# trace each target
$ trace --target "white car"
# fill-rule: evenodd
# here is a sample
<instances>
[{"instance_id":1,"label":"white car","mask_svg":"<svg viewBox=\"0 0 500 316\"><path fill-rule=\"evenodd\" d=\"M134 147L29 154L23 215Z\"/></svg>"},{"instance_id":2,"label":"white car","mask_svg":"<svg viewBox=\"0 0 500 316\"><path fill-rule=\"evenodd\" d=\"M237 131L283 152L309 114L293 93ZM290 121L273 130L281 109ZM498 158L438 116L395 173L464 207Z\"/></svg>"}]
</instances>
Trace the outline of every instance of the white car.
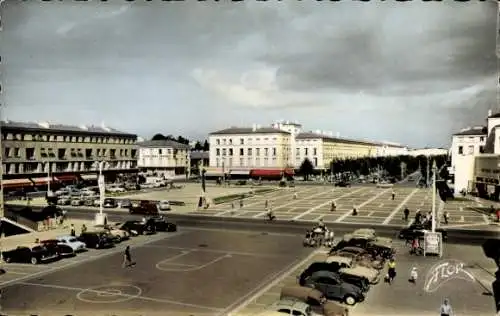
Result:
<instances>
[{"instance_id":1,"label":"white car","mask_svg":"<svg viewBox=\"0 0 500 316\"><path fill-rule=\"evenodd\" d=\"M106 191L113 193L121 193L126 192L125 188L118 186L110 186L106 188Z\"/></svg>"},{"instance_id":2,"label":"white car","mask_svg":"<svg viewBox=\"0 0 500 316\"><path fill-rule=\"evenodd\" d=\"M74 252L78 252L86 250L86 244L83 242L79 241L76 237L70 236L60 236L56 238L59 242L61 244L63 244L69 246L73 249Z\"/></svg>"},{"instance_id":3,"label":"white car","mask_svg":"<svg viewBox=\"0 0 500 316\"><path fill-rule=\"evenodd\" d=\"M161 211L167 211L171 210L171 207L169 201L165 200L163 200L158 203L158 209Z\"/></svg>"},{"instance_id":4,"label":"white car","mask_svg":"<svg viewBox=\"0 0 500 316\"><path fill-rule=\"evenodd\" d=\"M119 240L119 241L126 240L130 238L130 234L126 231L119 228L115 226L107 226L97 225L96 228L101 228L108 232L112 237L120 239Z\"/></svg>"}]
</instances>

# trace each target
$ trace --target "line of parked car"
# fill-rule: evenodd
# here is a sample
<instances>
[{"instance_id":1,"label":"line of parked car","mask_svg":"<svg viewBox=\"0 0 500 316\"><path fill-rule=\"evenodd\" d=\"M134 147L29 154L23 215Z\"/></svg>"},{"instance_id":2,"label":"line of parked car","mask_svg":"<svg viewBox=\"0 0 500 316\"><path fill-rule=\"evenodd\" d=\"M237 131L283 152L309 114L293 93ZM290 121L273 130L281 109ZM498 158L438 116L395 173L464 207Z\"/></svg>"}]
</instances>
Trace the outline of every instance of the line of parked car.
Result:
<instances>
[{"instance_id":1,"label":"line of parked car","mask_svg":"<svg viewBox=\"0 0 500 316\"><path fill-rule=\"evenodd\" d=\"M101 249L112 248L117 244L136 236L143 235L151 235L157 232L173 232L177 231L177 224L169 222L162 216L156 216L142 221L128 221L111 225L96 226L82 233L78 236L73 236L65 235L50 239L38 241L32 244L21 245L13 249L2 252L2 257L5 263L27 263L36 264L45 263L68 257L74 257L78 253L86 251L89 249Z\"/></svg>"},{"instance_id":2,"label":"line of parked car","mask_svg":"<svg viewBox=\"0 0 500 316\"><path fill-rule=\"evenodd\" d=\"M337 303L341 302L351 306L363 301L371 286L379 283L381 279L381 271L385 265L385 261L394 256L395 252L390 238L378 237L373 229L357 229L351 233L344 235L342 239L332 247L324 260L311 263L297 278L298 284L282 288L279 301L273 304L263 312L260 316L278 316L283 314L301 316L313 316L317 315L336 316L348 316L349 309Z\"/></svg>"}]
</instances>

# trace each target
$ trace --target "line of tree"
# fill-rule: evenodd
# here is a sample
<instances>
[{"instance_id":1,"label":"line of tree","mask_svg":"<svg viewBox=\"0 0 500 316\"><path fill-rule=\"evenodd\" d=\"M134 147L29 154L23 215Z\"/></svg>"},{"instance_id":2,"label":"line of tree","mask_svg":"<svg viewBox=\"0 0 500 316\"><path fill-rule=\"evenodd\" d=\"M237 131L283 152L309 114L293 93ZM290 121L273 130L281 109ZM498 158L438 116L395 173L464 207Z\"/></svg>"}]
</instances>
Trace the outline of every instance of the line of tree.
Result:
<instances>
[{"instance_id":1,"label":"line of tree","mask_svg":"<svg viewBox=\"0 0 500 316\"><path fill-rule=\"evenodd\" d=\"M427 157L422 155L416 157L407 155L399 156L375 157L369 157L349 159L336 159L330 162L330 166L327 172L335 174L352 173L358 176L363 175L365 176L373 173L380 172L387 176L399 179L403 176L411 174L419 170L421 171L422 179L426 181L427 171L427 162L436 161L437 168L440 172L439 176L443 179L448 179L449 175L446 167L442 167L447 163L448 157L445 155ZM302 163L298 171L306 180L311 175L323 172L314 169L312 162L306 158ZM430 167L430 176L432 176L432 164ZM402 168L404 169L402 173Z\"/></svg>"},{"instance_id":2,"label":"line of tree","mask_svg":"<svg viewBox=\"0 0 500 316\"><path fill-rule=\"evenodd\" d=\"M189 139L182 136L178 136L176 137L172 135L168 135L166 136L162 134L159 133L154 135L151 139L152 141L161 140L168 140L175 141L179 143L188 145L190 144L190 140ZM207 140L202 141L204 142L198 141L197 141L192 149L192 150L199 151L208 151L209 149L209 144Z\"/></svg>"}]
</instances>

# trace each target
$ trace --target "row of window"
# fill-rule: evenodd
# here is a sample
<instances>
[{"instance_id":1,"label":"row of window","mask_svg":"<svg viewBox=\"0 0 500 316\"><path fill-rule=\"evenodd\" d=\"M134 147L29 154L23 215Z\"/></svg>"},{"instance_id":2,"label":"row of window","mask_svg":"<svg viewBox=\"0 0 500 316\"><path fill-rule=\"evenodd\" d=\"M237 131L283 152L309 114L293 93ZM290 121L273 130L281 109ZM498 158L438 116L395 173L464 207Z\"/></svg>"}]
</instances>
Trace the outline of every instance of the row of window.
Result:
<instances>
[{"instance_id":1,"label":"row of window","mask_svg":"<svg viewBox=\"0 0 500 316\"><path fill-rule=\"evenodd\" d=\"M95 171L99 168L92 162L76 163L67 162L57 163L35 163L9 163L3 164L3 170L4 174L13 174L36 173L48 173L49 171L54 172L76 172ZM128 169L136 167L134 162L124 162L109 162L103 165L103 170L114 169Z\"/></svg>"},{"instance_id":2,"label":"row of window","mask_svg":"<svg viewBox=\"0 0 500 316\"><path fill-rule=\"evenodd\" d=\"M487 169L483 168L482 170L481 168L481 172L488 173L496 173L496 174L500 173L500 170L498 169Z\"/></svg>"},{"instance_id":3,"label":"row of window","mask_svg":"<svg viewBox=\"0 0 500 316\"><path fill-rule=\"evenodd\" d=\"M468 146L467 147L467 151L468 152L464 153L464 146L458 146L458 154L461 155L465 155L463 154L470 155L474 154L475 150L475 146L474 145L470 145ZM479 153L484 153L484 146L479 146Z\"/></svg>"},{"instance_id":4,"label":"row of window","mask_svg":"<svg viewBox=\"0 0 500 316\"><path fill-rule=\"evenodd\" d=\"M141 154L151 154L168 155L177 154L179 151L187 153L189 151L187 150L182 150L170 148L165 148L161 149L141 149Z\"/></svg>"},{"instance_id":5,"label":"row of window","mask_svg":"<svg viewBox=\"0 0 500 316\"><path fill-rule=\"evenodd\" d=\"M74 142L85 143L126 144L134 144L135 140L128 138L113 137L99 136L67 136L63 135L43 134L33 134L11 133L2 133L2 140L28 141L57 142L68 142L76 143Z\"/></svg>"},{"instance_id":6,"label":"row of window","mask_svg":"<svg viewBox=\"0 0 500 316\"><path fill-rule=\"evenodd\" d=\"M273 158L257 159L255 161L251 158L246 159L242 158L239 159L239 164L234 164L233 159L224 160L224 159L216 158L216 167L258 167L263 166L267 167L272 166L277 166L277 160L274 156ZM311 161L314 167L318 167L318 158L314 157ZM299 164L302 162L298 159L297 162Z\"/></svg>"},{"instance_id":7,"label":"row of window","mask_svg":"<svg viewBox=\"0 0 500 316\"><path fill-rule=\"evenodd\" d=\"M233 148L227 148L229 149L223 148L222 150L218 148L216 150L216 156L221 156L221 152L223 157L224 155L233 156L234 152ZM264 156L268 156L270 152L269 148L263 148L262 154L263 152ZM252 156L253 154L253 148L247 148L247 156ZM245 153L245 152L244 148L240 148L239 151L239 155L244 157ZM271 148L272 157L277 155L277 149L275 148ZM261 154L261 148L256 148L255 151L256 156L260 156Z\"/></svg>"},{"instance_id":8,"label":"row of window","mask_svg":"<svg viewBox=\"0 0 500 316\"><path fill-rule=\"evenodd\" d=\"M233 145L233 139L231 138L227 139L216 139L216 144L219 145ZM261 138L265 141L270 141L268 140L276 141L277 139L277 137L271 137L273 138L265 137L263 138ZM245 145L245 139L243 138L239 138L239 145ZM247 138L247 140L250 144L253 140L252 138ZM256 140L254 141L259 141L262 139L258 137L254 139Z\"/></svg>"},{"instance_id":9,"label":"row of window","mask_svg":"<svg viewBox=\"0 0 500 316\"><path fill-rule=\"evenodd\" d=\"M99 148L95 149L89 148L86 149L76 148L67 149L63 148L53 149L55 148L40 148L39 153L42 158L57 158L62 160L65 159L68 153L72 157L83 157L90 159L94 157L104 157L108 155L112 158L121 157L128 157L130 151L133 158L136 154L136 149L113 149ZM25 148L21 149L17 147L4 147L4 158L21 158L24 156L28 160L36 160L36 148Z\"/></svg>"},{"instance_id":10,"label":"row of window","mask_svg":"<svg viewBox=\"0 0 500 316\"><path fill-rule=\"evenodd\" d=\"M477 137L473 136L466 137L464 136L460 136L459 135L458 140L464 140L466 139L472 141L477 139ZM480 142L484 142L485 140L485 136L480 136L479 139Z\"/></svg>"}]
</instances>

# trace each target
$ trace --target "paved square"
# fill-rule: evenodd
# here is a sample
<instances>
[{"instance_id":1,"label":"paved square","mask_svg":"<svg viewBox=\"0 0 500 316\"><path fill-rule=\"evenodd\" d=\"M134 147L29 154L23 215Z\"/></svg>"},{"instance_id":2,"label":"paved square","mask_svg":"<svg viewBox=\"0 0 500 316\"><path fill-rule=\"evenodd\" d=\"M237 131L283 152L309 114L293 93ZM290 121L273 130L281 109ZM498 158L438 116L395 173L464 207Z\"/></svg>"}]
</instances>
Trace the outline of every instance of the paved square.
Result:
<instances>
[{"instance_id":1,"label":"paved square","mask_svg":"<svg viewBox=\"0 0 500 316\"><path fill-rule=\"evenodd\" d=\"M305 186L298 185L294 188L286 188L246 199L243 201L244 205L241 209L238 201L220 204L208 210L201 210L194 213L207 215L262 218L266 217L265 204L267 200L277 218L284 220L298 220L317 221L321 218L326 222L358 223L364 225L370 224L407 226L411 222L404 222L403 211L406 206L410 211L410 221L414 216L415 212L420 209L423 214L432 209L432 190L412 187L397 186L389 189L378 188L374 186L354 186L350 188L335 188L329 185ZM472 209L482 205L474 201L452 201L445 202L444 208L450 215L449 227L461 227L465 228L488 225L490 221L487 216ZM331 201L335 201L337 208L335 212L331 211ZM353 206L359 211L357 216L352 215ZM437 195L437 204L441 201ZM396 193L392 200L392 192Z\"/></svg>"},{"instance_id":2,"label":"paved square","mask_svg":"<svg viewBox=\"0 0 500 316\"><path fill-rule=\"evenodd\" d=\"M133 259L137 261L137 266L129 268L121 268L122 252L116 252L104 257L67 268L48 270L49 274L28 274L23 279L4 281L2 308L8 314L24 314L29 313L59 315L63 313L102 315L119 314L134 311L146 314L169 310L169 314L196 315L212 314L217 315L228 311L281 274L310 253L311 250L296 246L301 244L301 236L246 232L203 230L187 230L172 235L168 238L158 238L149 244L132 248ZM25 272L33 267L29 266Z\"/></svg>"}]
</instances>

